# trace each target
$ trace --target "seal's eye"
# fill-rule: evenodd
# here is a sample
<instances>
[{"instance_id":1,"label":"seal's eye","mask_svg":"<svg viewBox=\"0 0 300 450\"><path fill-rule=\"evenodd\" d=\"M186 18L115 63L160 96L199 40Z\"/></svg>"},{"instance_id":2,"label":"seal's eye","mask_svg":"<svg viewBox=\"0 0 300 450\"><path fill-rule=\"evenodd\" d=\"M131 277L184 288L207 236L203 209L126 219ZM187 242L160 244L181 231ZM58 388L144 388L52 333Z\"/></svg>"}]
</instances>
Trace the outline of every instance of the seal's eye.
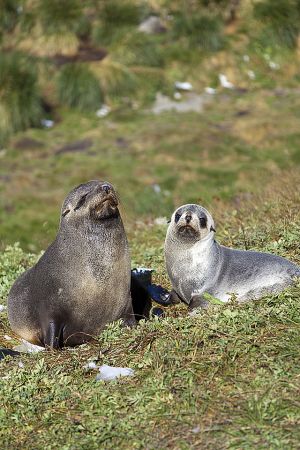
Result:
<instances>
[{"instance_id":1,"label":"seal's eye","mask_svg":"<svg viewBox=\"0 0 300 450\"><path fill-rule=\"evenodd\" d=\"M88 194L84 194L79 200L75 208L74 209L74 210L78 210L85 202L86 198Z\"/></svg>"},{"instance_id":2,"label":"seal's eye","mask_svg":"<svg viewBox=\"0 0 300 450\"><path fill-rule=\"evenodd\" d=\"M207 219L202 217L200 219L199 217L200 226L201 228L205 228L207 223Z\"/></svg>"},{"instance_id":3,"label":"seal's eye","mask_svg":"<svg viewBox=\"0 0 300 450\"><path fill-rule=\"evenodd\" d=\"M181 216L181 214L177 213L175 215L175 222L176 224L179 220Z\"/></svg>"},{"instance_id":4,"label":"seal's eye","mask_svg":"<svg viewBox=\"0 0 300 450\"><path fill-rule=\"evenodd\" d=\"M62 217L65 217L70 211L70 209L67 209L62 212Z\"/></svg>"}]
</instances>

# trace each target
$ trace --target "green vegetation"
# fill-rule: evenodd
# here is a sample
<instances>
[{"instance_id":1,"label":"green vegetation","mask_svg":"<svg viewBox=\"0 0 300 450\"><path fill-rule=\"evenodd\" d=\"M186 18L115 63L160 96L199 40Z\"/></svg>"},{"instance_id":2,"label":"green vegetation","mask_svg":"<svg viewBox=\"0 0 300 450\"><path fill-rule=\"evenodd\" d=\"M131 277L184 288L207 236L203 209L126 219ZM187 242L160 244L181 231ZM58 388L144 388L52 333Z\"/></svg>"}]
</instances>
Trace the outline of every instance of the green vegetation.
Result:
<instances>
[{"instance_id":1,"label":"green vegetation","mask_svg":"<svg viewBox=\"0 0 300 450\"><path fill-rule=\"evenodd\" d=\"M195 317L189 317L185 307L180 305L166 309L167 318L142 323L134 330L124 329L117 323L110 325L96 343L58 352L21 356L24 367L18 367L19 359L7 359L0 364L0 374L2 378L1 425L0 435L3 448L88 449L109 448L164 448L251 449L255 447L270 449L297 449L299 440L299 407L298 403L300 284L282 294L239 306L235 304L217 305ZM221 222L218 235L222 242L243 247L246 239L248 248L273 251L299 262L300 217L299 212L299 188L293 191L294 179L285 186L270 186L270 191L244 202L244 209L237 214L228 210L225 221ZM163 265L162 246L165 228L156 226L135 231L130 240L133 254L133 263L150 265L156 269L155 281L168 284ZM6 294L14 278L34 261L34 257L23 253L19 247L8 248L0 257L1 274L1 303L5 302ZM96 371L87 371L84 367L89 360L96 360L101 364L134 368L135 378L125 378L112 382L95 382ZM1 335L11 334L5 313L1 313ZM15 336L10 342L0 338L0 343L6 347L18 341ZM286 199L285 195L290 189L293 194ZM224 218L222 207L217 216Z\"/></svg>"},{"instance_id":2,"label":"green vegetation","mask_svg":"<svg viewBox=\"0 0 300 450\"><path fill-rule=\"evenodd\" d=\"M36 252L45 248L54 237L58 226L60 206L65 196L75 185L90 179L105 179L111 181L119 191L125 222L129 231L137 221L147 222L161 216L169 216L177 205L188 202L199 202L209 206L219 199L223 202L229 202L245 192L259 192L262 185L283 174L299 165L298 128L298 117L300 98L291 91L283 97L269 90L259 90L238 96L234 93L216 95L205 108L205 114L201 115L194 113L178 114L171 112L156 116L148 112L138 113L125 106L100 119L94 115L83 116L78 112L61 111L61 121L49 130L37 129L18 134L1 157L0 171L1 209L6 212L0 218L2 250L7 245L19 241L24 249Z\"/></svg>"},{"instance_id":3,"label":"green vegetation","mask_svg":"<svg viewBox=\"0 0 300 450\"><path fill-rule=\"evenodd\" d=\"M69 64L62 69L58 75L57 85L58 91L58 96L61 104L64 104L70 107L77 108L82 111L94 111L101 106L103 100L103 96L99 82L96 77L92 72L82 65Z\"/></svg>"},{"instance_id":4,"label":"green vegetation","mask_svg":"<svg viewBox=\"0 0 300 450\"><path fill-rule=\"evenodd\" d=\"M42 115L42 108L41 97L37 83L37 71L32 59L18 53L9 53L1 56L0 61L0 145L3 144L9 135L17 131L25 129L31 126L39 126Z\"/></svg>"},{"instance_id":5,"label":"green vegetation","mask_svg":"<svg viewBox=\"0 0 300 450\"><path fill-rule=\"evenodd\" d=\"M76 185L91 179L109 180L117 188L121 201L121 211L131 247L132 266L154 267L154 282L171 287L164 267L163 246L166 229L157 218L168 217L177 205L196 201L211 210L216 220L218 241L232 247L274 252L300 264L299 79L299 1L166 0L146 1L11 1L0 1L0 298L0 304L5 305L10 287L19 274L33 264L55 236L58 225L60 206L67 193ZM244 305L215 305L195 317L189 317L184 305L167 308L165 319L143 322L133 330L123 329L119 323L111 324L95 343L59 352L47 352L1 361L0 443L3 449L155 449L297 449L299 445L299 301L300 283L282 294ZM182 94L182 103L197 93L203 100L203 112L152 114L151 107L158 91L173 98L175 81L189 81L195 92ZM136 376L108 383L95 381L96 371L88 371L83 367L90 359L105 364L134 368ZM10 330L5 309L0 314L0 346L12 347L21 341ZM137 26L151 14L158 16L167 31L151 35L140 33ZM220 87L219 74L225 74L236 89ZM103 101L112 109L106 117L95 116ZM41 119L52 118L55 125L49 129L41 127ZM203 94L207 86L216 88L215 95Z\"/></svg>"},{"instance_id":6,"label":"green vegetation","mask_svg":"<svg viewBox=\"0 0 300 450\"><path fill-rule=\"evenodd\" d=\"M185 15L179 14L175 16L173 32L175 38L179 38L187 35L189 44L193 47L195 46L204 51L216 51L221 50L224 46L223 22L219 16L210 16L206 13L199 13Z\"/></svg>"},{"instance_id":7,"label":"green vegetation","mask_svg":"<svg viewBox=\"0 0 300 450\"><path fill-rule=\"evenodd\" d=\"M275 44L283 45L294 49L297 45L297 40L299 35L300 29L299 21L300 17L300 4L299 0L288 1L282 0L264 0L256 3L254 7L254 16L268 26L262 32L269 37L267 38Z\"/></svg>"},{"instance_id":8,"label":"green vegetation","mask_svg":"<svg viewBox=\"0 0 300 450\"><path fill-rule=\"evenodd\" d=\"M61 107L78 108L94 114L100 101L118 108L128 101L147 106L153 99L159 86L164 93L171 94L174 81L189 77L196 88L202 90L208 85L216 84L218 70L229 70L242 85L249 83L249 77L240 62L241 50L248 51L261 69L255 81L264 87L267 79L268 86L276 84L276 73L269 77L263 65L275 63L265 58L280 54L293 66L293 75L285 78L292 85L296 74L299 27L299 2L295 0L258 1L250 4L247 0L236 2L232 1L180 0L175 1L143 2L133 0L119 1L102 0L83 2L76 0L46 2L39 0L26 0L19 2L2 0L0 10L0 50L2 54L0 62L1 76L0 107L13 122L2 120L0 145L4 145L13 133L32 126L40 127L40 115L45 103L50 105L54 113L59 114ZM19 70L19 61L13 69L7 59L17 60L14 54L17 50L23 53L22 59L29 61L29 66L22 76L26 94L20 96L20 84L12 82ZM138 25L152 13L161 19L161 33L146 35L138 31ZM224 50L232 56L228 59L224 55ZM10 94L4 94L8 85ZM15 75L10 75L12 69Z\"/></svg>"}]
</instances>

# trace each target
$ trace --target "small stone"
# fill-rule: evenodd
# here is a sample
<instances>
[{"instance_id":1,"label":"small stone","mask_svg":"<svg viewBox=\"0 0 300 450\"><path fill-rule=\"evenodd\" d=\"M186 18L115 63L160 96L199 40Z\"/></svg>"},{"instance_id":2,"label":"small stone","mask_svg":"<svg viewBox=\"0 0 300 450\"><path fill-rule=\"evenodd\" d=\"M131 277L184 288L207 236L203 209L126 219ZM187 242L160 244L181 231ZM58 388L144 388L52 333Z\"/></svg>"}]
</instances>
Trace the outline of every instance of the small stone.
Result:
<instances>
[{"instance_id":1,"label":"small stone","mask_svg":"<svg viewBox=\"0 0 300 450\"><path fill-rule=\"evenodd\" d=\"M162 24L161 19L156 16L152 15L147 18L139 25L138 30L143 33L148 34L156 34L163 33L166 31L166 27Z\"/></svg>"},{"instance_id":2,"label":"small stone","mask_svg":"<svg viewBox=\"0 0 300 450\"><path fill-rule=\"evenodd\" d=\"M174 98L177 100L179 100L183 97L182 96L180 92L175 92L174 94Z\"/></svg>"},{"instance_id":3,"label":"small stone","mask_svg":"<svg viewBox=\"0 0 300 450\"><path fill-rule=\"evenodd\" d=\"M96 111L96 116L100 118L104 117L108 115L110 113L111 109L109 106L104 104L104 105L100 106L102 107Z\"/></svg>"},{"instance_id":4,"label":"small stone","mask_svg":"<svg viewBox=\"0 0 300 450\"><path fill-rule=\"evenodd\" d=\"M219 74L219 80L222 87L229 89L233 89L234 87L233 83L229 82L226 76L227 75L221 74Z\"/></svg>"},{"instance_id":5,"label":"small stone","mask_svg":"<svg viewBox=\"0 0 300 450\"><path fill-rule=\"evenodd\" d=\"M205 90L206 93L212 95L214 95L216 93L216 89L215 89L211 87L206 87Z\"/></svg>"},{"instance_id":6,"label":"small stone","mask_svg":"<svg viewBox=\"0 0 300 450\"><path fill-rule=\"evenodd\" d=\"M52 128L54 125L54 121L49 119L42 119L41 121L41 125L45 127L46 128Z\"/></svg>"},{"instance_id":7,"label":"small stone","mask_svg":"<svg viewBox=\"0 0 300 450\"><path fill-rule=\"evenodd\" d=\"M193 88L192 84L189 82L181 82L177 81L176 83L175 81L175 88L179 90L186 91L191 91Z\"/></svg>"},{"instance_id":8,"label":"small stone","mask_svg":"<svg viewBox=\"0 0 300 450\"><path fill-rule=\"evenodd\" d=\"M161 187L157 184L153 184L153 185L152 187L155 193L160 194L161 192Z\"/></svg>"}]
</instances>

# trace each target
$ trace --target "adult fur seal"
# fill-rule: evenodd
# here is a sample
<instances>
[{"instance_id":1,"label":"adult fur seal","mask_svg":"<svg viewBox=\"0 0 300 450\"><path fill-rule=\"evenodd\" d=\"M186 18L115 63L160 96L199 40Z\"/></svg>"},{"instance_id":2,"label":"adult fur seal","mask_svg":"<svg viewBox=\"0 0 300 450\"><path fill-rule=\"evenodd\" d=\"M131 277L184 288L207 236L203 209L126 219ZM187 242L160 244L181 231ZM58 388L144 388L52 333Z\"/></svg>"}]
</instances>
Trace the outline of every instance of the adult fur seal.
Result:
<instances>
[{"instance_id":1,"label":"adult fur seal","mask_svg":"<svg viewBox=\"0 0 300 450\"><path fill-rule=\"evenodd\" d=\"M77 187L69 193L62 206L59 230L55 240L47 249L36 265L20 276L11 288L8 299L8 316L12 329L23 338L32 343L52 348L81 344L100 332L108 323L121 318L128 324L135 324L130 293L131 276L129 248L125 232L118 208L118 198L112 185L106 182L91 181Z\"/></svg>"},{"instance_id":2,"label":"adult fur seal","mask_svg":"<svg viewBox=\"0 0 300 450\"><path fill-rule=\"evenodd\" d=\"M270 254L251 251L234 250L220 245L214 239L215 228L213 218L205 208L195 204L189 204L179 207L173 214L167 232L165 243L165 257L167 270L172 283L173 290L170 296L172 302L183 300L192 308L200 306L207 306L207 302L202 294L207 293L220 300L226 302L234 294L239 302L260 298L269 293L277 293L293 283L294 277L300 277L300 267L281 257Z\"/></svg>"}]
</instances>

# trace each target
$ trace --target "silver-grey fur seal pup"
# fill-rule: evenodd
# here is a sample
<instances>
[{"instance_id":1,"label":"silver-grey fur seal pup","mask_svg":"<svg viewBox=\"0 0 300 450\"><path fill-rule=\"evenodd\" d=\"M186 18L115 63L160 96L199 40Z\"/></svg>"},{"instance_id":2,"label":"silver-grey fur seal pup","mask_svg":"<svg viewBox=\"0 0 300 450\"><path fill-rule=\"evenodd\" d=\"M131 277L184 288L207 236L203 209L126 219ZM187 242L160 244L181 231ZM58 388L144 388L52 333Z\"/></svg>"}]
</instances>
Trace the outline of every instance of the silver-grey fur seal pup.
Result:
<instances>
[{"instance_id":1,"label":"silver-grey fur seal pup","mask_svg":"<svg viewBox=\"0 0 300 450\"><path fill-rule=\"evenodd\" d=\"M206 293L224 302L228 301L233 294L239 302L260 298L269 293L278 293L293 283L295 277L300 277L300 267L281 257L271 254L252 251L244 251L231 249L217 243L214 238L215 228L213 218L205 208L195 204L187 204L178 208L173 214L167 232L164 249L167 271L171 281L173 289L170 296L171 302L176 303L181 300L188 304L191 309L201 306L205 307L209 304L203 295Z\"/></svg>"},{"instance_id":2,"label":"silver-grey fur seal pup","mask_svg":"<svg viewBox=\"0 0 300 450\"><path fill-rule=\"evenodd\" d=\"M101 331L107 323L121 318L130 325L135 323L130 292L131 274L129 246L118 207L118 197L112 185L106 182L91 181L78 186L69 193L62 205L59 230L55 240L47 249L35 266L23 273L13 284L8 297L8 316L12 329L23 338L32 343L51 348L60 348L64 346L73 346L87 341Z\"/></svg>"}]
</instances>

